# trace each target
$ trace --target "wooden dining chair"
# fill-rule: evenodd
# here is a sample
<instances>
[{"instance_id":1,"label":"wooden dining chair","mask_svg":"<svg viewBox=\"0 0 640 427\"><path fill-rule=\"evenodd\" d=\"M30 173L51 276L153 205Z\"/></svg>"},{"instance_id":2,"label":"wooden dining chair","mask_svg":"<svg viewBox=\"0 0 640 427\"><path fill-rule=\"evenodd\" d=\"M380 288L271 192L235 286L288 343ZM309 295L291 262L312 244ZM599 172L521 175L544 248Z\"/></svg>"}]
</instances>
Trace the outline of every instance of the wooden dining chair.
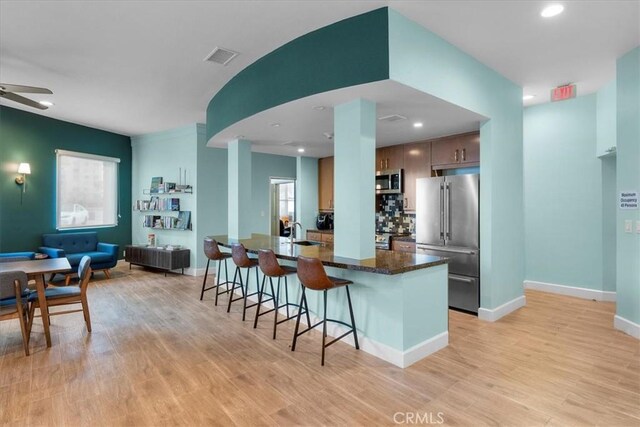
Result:
<instances>
[{"instance_id":1,"label":"wooden dining chair","mask_svg":"<svg viewBox=\"0 0 640 427\"><path fill-rule=\"evenodd\" d=\"M29 292L27 288L27 276L25 272L19 271L0 272L0 321L18 318L20 322L21 329L25 354L29 355L29 335L30 325L29 327L27 299Z\"/></svg>"},{"instance_id":2,"label":"wooden dining chair","mask_svg":"<svg viewBox=\"0 0 640 427\"><path fill-rule=\"evenodd\" d=\"M87 290L92 271L90 265L92 259L88 256L84 256L81 260L78 268L79 284L61 287L48 287L45 291L46 300L49 308L56 306L76 304L81 304L83 308L57 312L49 312L49 316L79 312L82 311L88 332L91 332L91 325L90 316L87 298ZM28 299L30 304L29 313L29 324L31 327L35 314L35 309L40 308L37 293L32 293Z\"/></svg>"}]
</instances>

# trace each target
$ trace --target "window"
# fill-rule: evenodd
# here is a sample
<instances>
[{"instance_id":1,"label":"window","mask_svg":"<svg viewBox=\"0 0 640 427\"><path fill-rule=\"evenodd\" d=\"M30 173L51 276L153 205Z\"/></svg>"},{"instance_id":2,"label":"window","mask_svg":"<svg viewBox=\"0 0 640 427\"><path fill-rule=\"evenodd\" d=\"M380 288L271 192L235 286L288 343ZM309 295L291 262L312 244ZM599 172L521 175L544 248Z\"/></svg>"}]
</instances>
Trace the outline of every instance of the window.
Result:
<instances>
[{"instance_id":1,"label":"window","mask_svg":"<svg viewBox=\"0 0 640 427\"><path fill-rule=\"evenodd\" d=\"M57 162L57 180L56 229L117 226L118 222L118 166L121 159L61 150L56 150Z\"/></svg>"}]
</instances>

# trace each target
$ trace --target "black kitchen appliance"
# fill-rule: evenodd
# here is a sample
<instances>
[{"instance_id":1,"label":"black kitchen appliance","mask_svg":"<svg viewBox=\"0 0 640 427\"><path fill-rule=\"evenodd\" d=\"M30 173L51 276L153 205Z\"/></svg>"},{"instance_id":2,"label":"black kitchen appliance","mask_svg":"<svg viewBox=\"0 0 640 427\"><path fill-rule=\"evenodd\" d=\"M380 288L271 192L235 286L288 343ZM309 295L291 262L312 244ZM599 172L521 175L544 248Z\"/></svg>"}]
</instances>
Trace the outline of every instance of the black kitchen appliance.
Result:
<instances>
[{"instance_id":1,"label":"black kitchen appliance","mask_svg":"<svg viewBox=\"0 0 640 427\"><path fill-rule=\"evenodd\" d=\"M316 224L316 226L318 230L332 230L334 227L334 218L333 213L321 213L317 215Z\"/></svg>"}]
</instances>

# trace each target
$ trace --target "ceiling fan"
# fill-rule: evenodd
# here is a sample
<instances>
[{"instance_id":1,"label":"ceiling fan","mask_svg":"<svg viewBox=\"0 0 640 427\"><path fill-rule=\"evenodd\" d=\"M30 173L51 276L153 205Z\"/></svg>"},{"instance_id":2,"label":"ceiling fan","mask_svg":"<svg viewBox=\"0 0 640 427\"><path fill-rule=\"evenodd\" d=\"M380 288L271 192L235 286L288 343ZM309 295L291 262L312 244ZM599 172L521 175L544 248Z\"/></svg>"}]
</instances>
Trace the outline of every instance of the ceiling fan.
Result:
<instances>
[{"instance_id":1,"label":"ceiling fan","mask_svg":"<svg viewBox=\"0 0 640 427\"><path fill-rule=\"evenodd\" d=\"M0 98L6 99L23 104L24 105L42 110L46 110L48 106L32 100L15 93L26 93L49 94L54 94L51 90L44 88L10 84L0 83Z\"/></svg>"}]
</instances>

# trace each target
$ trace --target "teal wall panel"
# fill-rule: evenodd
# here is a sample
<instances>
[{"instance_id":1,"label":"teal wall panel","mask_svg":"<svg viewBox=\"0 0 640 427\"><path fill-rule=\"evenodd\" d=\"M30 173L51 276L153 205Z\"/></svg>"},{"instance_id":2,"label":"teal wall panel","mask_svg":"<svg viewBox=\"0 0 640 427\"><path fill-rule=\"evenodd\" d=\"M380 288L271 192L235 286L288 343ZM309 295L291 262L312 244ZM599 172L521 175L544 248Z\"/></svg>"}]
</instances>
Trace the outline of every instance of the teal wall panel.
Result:
<instances>
[{"instance_id":1,"label":"teal wall panel","mask_svg":"<svg viewBox=\"0 0 640 427\"><path fill-rule=\"evenodd\" d=\"M616 100L617 96L616 89L616 81L614 80L601 88L597 93L597 139L596 156L603 156L609 154L608 150L616 146Z\"/></svg>"},{"instance_id":2,"label":"teal wall panel","mask_svg":"<svg viewBox=\"0 0 640 427\"><path fill-rule=\"evenodd\" d=\"M292 157L258 153L252 153L252 165L251 204L252 208L249 213L249 220L250 228L252 233L270 234L270 178L289 178L296 179L296 158Z\"/></svg>"},{"instance_id":3,"label":"teal wall panel","mask_svg":"<svg viewBox=\"0 0 640 427\"><path fill-rule=\"evenodd\" d=\"M58 120L16 109L0 106L0 166L2 179L0 183L0 251L36 250L41 244L41 234L55 232L56 174L56 149L62 149L120 158L119 173L119 198L121 209L121 216L116 227L92 229L97 231L101 241L119 244L121 248L131 242L131 146L129 137L67 122ZM15 184L14 179L17 175L17 165L21 162L29 162L33 173L27 177L28 188L21 202L20 188Z\"/></svg>"},{"instance_id":4,"label":"teal wall panel","mask_svg":"<svg viewBox=\"0 0 640 427\"><path fill-rule=\"evenodd\" d=\"M596 95L592 94L565 101L542 104L526 108L524 114L524 183L525 205L526 279L534 281L599 290L604 290L603 279L603 238L602 169L601 161L594 155L596 147Z\"/></svg>"},{"instance_id":5,"label":"teal wall panel","mask_svg":"<svg viewBox=\"0 0 640 427\"><path fill-rule=\"evenodd\" d=\"M617 160L616 168L617 176L617 192L626 191L640 191L640 47L637 47L618 59L616 75L617 93ZM635 233L636 222L640 221L640 210L625 210L617 209L617 315L640 325L640 234ZM624 233L624 223L627 220L633 221L634 233Z\"/></svg>"},{"instance_id":6,"label":"teal wall panel","mask_svg":"<svg viewBox=\"0 0 640 427\"><path fill-rule=\"evenodd\" d=\"M250 238L252 231L252 225L250 221L250 216L252 192L252 163L251 142L243 140L236 140L230 142L227 149L228 161L228 192L227 196L228 220L228 235L234 238Z\"/></svg>"},{"instance_id":7,"label":"teal wall panel","mask_svg":"<svg viewBox=\"0 0 640 427\"><path fill-rule=\"evenodd\" d=\"M602 250L603 254L602 263L603 277L602 282L604 291L616 291L616 243L617 239L616 232L617 195L616 188L616 156L601 157L602 175L602 239L603 245Z\"/></svg>"},{"instance_id":8,"label":"teal wall panel","mask_svg":"<svg viewBox=\"0 0 640 427\"><path fill-rule=\"evenodd\" d=\"M266 55L237 74L211 99L207 109L207 139L234 123L259 112L290 101L326 91L387 79L389 75L388 54L387 8L381 8L368 13L349 18L301 36Z\"/></svg>"},{"instance_id":9,"label":"teal wall panel","mask_svg":"<svg viewBox=\"0 0 640 427\"><path fill-rule=\"evenodd\" d=\"M306 230L316 228L316 216L318 212L318 159L307 157L296 157L296 203L297 221L301 223L303 229L303 233L301 237L306 236Z\"/></svg>"},{"instance_id":10,"label":"teal wall panel","mask_svg":"<svg viewBox=\"0 0 640 427\"><path fill-rule=\"evenodd\" d=\"M165 182L185 183L184 176L186 172L186 184L193 185L193 194L179 194L174 197L180 198L180 209L191 212L192 230L166 230L143 227L143 216L148 213L133 211L131 234L133 244L147 244L149 234L155 234L157 245L177 244L190 249L190 263L191 269L197 265L197 255L202 251L197 250L196 233L200 224L200 219L197 198L200 194L200 186L197 180L197 128L195 124L179 128L132 137L132 147L133 161L131 191L134 200L149 200L150 196L143 191L149 188L152 177L163 177ZM175 214L165 214L171 217ZM128 207L131 211L131 202ZM165 215L163 212L156 215Z\"/></svg>"},{"instance_id":11,"label":"teal wall panel","mask_svg":"<svg viewBox=\"0 0 640 427\"><path fill-rule=\"evenodd\" d=\"M389 74L391 79L482 115L490 119L481 125L480 161L482 169L480 226L481 242L481 308L492 309L523 295L524 263L524 232L522 162L522 89L515 84L441 38L393 10L389 10Z\"/></svg>"},{"instance_id":12,"label":"teal wall panel","mask_svg":"<svg viewBox=\"0 0 640 427\"><path fill-rule=\"evenodd\" d=\"M375 103L360 98L334 107L334 179L335 217L334 250L336 256L359 259L375 258L375 241L370 237L375 235L375 196L374 192L375 184L376 109Z\"/></svg>"}]
</instances>

